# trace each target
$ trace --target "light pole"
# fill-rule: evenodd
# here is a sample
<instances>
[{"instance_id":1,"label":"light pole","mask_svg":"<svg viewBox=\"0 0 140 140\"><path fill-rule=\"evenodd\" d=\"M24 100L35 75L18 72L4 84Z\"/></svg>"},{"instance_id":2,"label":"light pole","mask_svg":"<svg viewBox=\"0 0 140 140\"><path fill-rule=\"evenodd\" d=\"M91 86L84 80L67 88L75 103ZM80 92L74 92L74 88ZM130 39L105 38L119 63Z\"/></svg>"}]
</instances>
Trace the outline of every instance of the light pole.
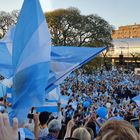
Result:
<instances>
[{"instance_id":1,"label":"light pole","mask_svg":"<svg viewBox=\"0 0 140 140\"><path fill-rule=\"evenodd\" d=\"M123 56L123 49L126 47L119 47L121 49L121 53Z\"/></svg>"},{"instance_id":2,"label":"light pole","mask_svg":"<svg viewBox=\"0 0 140 140\"><path fill-rule=\"evenodd\" d=\"M124 40L120 41L120 42L128 44L127 45L127 51L128 49L127 55L129 61L129 58L129 43L126 41L122 41ZM127 68L128 70L129 62L128 60L127 64Z\"/></svg>"}]
</instances>

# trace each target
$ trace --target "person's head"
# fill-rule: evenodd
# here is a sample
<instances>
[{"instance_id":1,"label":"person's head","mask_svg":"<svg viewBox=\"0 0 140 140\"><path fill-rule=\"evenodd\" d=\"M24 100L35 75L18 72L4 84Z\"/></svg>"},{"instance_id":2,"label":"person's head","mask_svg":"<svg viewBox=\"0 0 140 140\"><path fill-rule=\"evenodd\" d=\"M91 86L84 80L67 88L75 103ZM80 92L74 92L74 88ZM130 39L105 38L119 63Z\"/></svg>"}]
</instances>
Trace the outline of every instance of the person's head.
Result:
<instances>
[{"instance_id":1,"label":"person's head","mask_svg":"<svg viewBox=\"0 0 140 140\"><path fill-rule=\"evenodd\" d=\"M41 125L47 124L47 122L49 118L50 113L46 112L41 112L39 115L40 126Z\"/></svg>"},{"instance_id":2,"label":"person's head","mask_svg":"<svg viewBox=\"0 0 140 140\"><path fill-rule=\"evenodd\" d=\"M91 136L91 140L95 139L94 138L94 133L92 129L88 127L86 127L87 131L89 132Z\"/></svg>"},{"instance_id":3,"label":"person's head","mask_svg":"<svg viewBox=\"0 0 140 140\"><path fill-rule=\"evenodd\" d=\"M91 128L93 132L94 136L94 138L95 138L97 134L96 133L96 124L92 121L93 122L89 122L87 125L87 127Z\"/></svg>"},{"instance_id":4,"label":"person's head","mask_svg":"<svg viewBox=\"0 0 140 140\"><path fill-rule=\"evenodd\" d=\"M89 132L88 132L86 128L82 127L80 127L78 128L73 131L72 138L76 138L80 140L91 140L91 136Z\"/></svg>"},{"instance_id":5,"label":"person's head","mask_svg":"<svg viewBox=\"0 0 140 140\"><path fill-rule=\"evenodd\" d=\"M62 126L60 121L56 119L54 119L50 121L48 125L48 129L49 133L53 133L57 138L58 136Z\"/></svg>"},{"instance_id":6,"label":"person's head","mask_svg":"<svg viewBox=\"0 0 140 140\"><path fill-rule=\"evenodd\" d=\"M4 99L3 97L0 97L0 100L1 102L5 100Z\"/></svg>"},{"instance_id":7,"label":"person's head","mask_svg":"<svg viewBox=\"0 0 140 140\"><path fill-rule=\"evenodd\" d=\"M111 120L112 121L107 121L102 127L96 139L97 140L140 140L139 134L138 134L136 130L129 122L125 121Z\"/></svg>"}]
</instances>

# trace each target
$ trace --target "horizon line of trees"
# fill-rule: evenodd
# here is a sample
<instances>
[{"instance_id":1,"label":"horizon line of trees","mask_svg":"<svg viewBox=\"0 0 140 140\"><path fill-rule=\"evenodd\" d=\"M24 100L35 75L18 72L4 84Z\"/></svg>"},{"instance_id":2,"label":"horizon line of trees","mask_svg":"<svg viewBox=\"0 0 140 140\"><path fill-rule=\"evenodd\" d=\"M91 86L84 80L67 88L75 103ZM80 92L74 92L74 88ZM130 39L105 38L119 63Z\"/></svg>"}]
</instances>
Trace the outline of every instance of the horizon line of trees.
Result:
<instances>
[{"instance_id":1,"label":"horizon line of trees","mask_svg":"<svg viewBox=\"0 0 140 140\"><path fill-rule=\"evenodd\" d=\"M50 12L46 12L44 13L52 36L52 44L57 46L61 45L65 46L67 45L80 46L98 46L96 47L105 46L112 46L111 42L112 40L111 33L112 35L113 26L112 26L105 20L99 16L95 14L86 15L82 15L79 9L72 7L65 9L58 9ZM3 38L10 27L16 25L17 20L19 15L19 10L14 10L11 12L0 11L0 38Z\"/></svg>"},{"instance_id":2,"label":"horizon line of trees","mask_svg":"<svg viewBox=\"0 0 140 140\"><path fill-rule=\"evenodd\" d=\"M86 15L82 15L79 9L72 7L65 9L58 9L51 12L46 12L45 15L47 20L48 26L50 30L52 37L52 41L53 45L59 46L60 45L64 46L68 45L79 46L94 46L98 47L105 46L110 47L112 46L111 42L112 40L111 34L112 35L113 26L112 26L105 20L99 16L95 14Z\"/></svg>"}]
</instances>

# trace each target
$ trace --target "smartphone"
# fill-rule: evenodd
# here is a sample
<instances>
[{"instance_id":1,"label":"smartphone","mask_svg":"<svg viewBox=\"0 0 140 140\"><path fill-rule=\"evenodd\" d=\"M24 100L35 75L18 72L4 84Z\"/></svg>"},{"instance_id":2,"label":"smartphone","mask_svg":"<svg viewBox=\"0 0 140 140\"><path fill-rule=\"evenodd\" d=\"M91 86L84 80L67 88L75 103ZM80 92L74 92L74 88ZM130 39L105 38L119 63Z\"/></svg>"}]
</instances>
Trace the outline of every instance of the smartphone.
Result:
<instances>
[{"instance_id":1,"label":"smartphone","mask_svg":"<svg viewBox=\"0 0 140 140\"><path fill-rule=\"evenodd\" d=\"M35 107L33 107L32 106L31 111L27 116L28 119L33 119L34 117L34 113Z\"/></svg>"},{"instance_id":2,"label":"smartphone","mask_svg":"<svg viewBox=\"0 0 140 140\"><path fill-rule=\"evenodd\" d=\"M29 113L27 116L28 119L33 119L34 115L35 114Z\"/></svg>"}]
</instances>

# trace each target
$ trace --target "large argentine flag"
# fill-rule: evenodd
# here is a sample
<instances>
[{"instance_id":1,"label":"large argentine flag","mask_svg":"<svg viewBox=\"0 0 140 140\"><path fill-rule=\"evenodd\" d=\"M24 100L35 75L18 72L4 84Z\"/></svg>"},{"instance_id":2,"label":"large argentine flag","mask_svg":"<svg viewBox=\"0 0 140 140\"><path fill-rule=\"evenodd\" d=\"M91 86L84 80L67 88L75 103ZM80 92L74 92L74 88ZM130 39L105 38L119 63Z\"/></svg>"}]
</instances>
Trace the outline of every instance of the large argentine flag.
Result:
<instances>
[{"instance_id":1,"label":"large argentine flag","mask_svg":"<svg viewBox=\"0 0 140 140\"><path fill-rule=\"evenodd\" d=\"M63 46L59 46L57 47L52 47L51 56L51 70L49 76L49 80L48 84L46 88L46 93L48 93L59 85L71 72L80 67L84 64L91 60L107 48L103 47L101 48L97 48L79 47L73 47Z\"/></svg>"},{"instance_id":2,"label":"large argentine flag","mask_svg":"<svg viewBox=\"0 0 140 140\"><path fill-rule=\"evenodd\" d=\"M51 45L51 39L50 35L44 15L40 5L39 0L24 0L24 1L18 21L16 26L13 43L13 54L12 58L14 69L15 75L14 73L13 84L13 108L18 119L22 118L26 118L27 112L32 106L39 106L44 103L45 97L45 88L47 84L49 72Z\"/></svg>"}]
</instances>

